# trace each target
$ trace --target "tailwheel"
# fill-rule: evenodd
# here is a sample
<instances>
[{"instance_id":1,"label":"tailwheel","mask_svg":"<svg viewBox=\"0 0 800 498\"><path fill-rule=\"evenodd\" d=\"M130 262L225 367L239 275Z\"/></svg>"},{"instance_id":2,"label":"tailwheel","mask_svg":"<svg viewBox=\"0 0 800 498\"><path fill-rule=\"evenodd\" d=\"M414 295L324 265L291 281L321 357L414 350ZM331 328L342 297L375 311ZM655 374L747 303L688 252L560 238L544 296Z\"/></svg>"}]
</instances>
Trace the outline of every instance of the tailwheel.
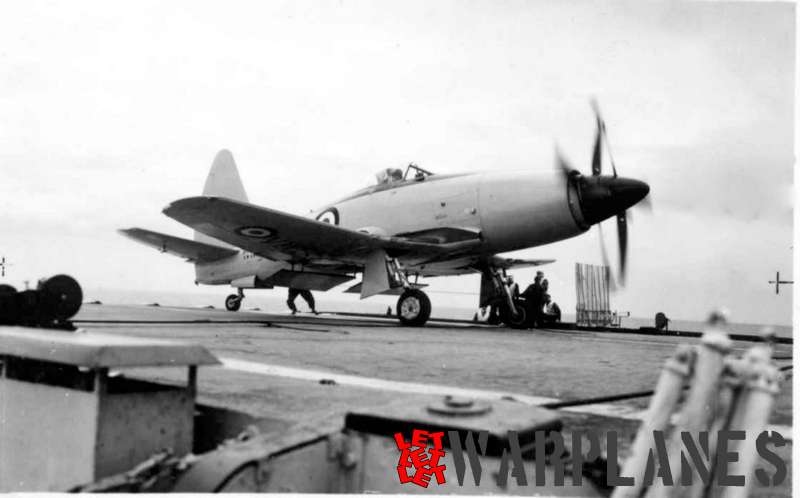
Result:
<instances>
[{"instance_id":1,"label":"tailwheel","mask_svg":"<svg viewBox=\"0 0 800 498\"><path fill-rule=\"evenodd\" d=\"M418 289L408 289L399 298L397 304L397 314L401 324L408 326L420 326L424 325L430 316L431 310L431 305L430 300L426 294Z\"/></svg>"},{"instance_id":2,"label":"tailwheel","mask_svg":"<svg viewBox=\"0 0 800 498\"><path fill-rule=\"evenodd\" d=\"M226 298L225 302L225 306L228 311L238 311L241 305L242 297L236 294L231 294Z\"/></svg>"},{"instance_id":3,"label":"tailwheel","mask_svg":"<svg viewBox=\"0 0 800 498\"><path fill-rule=\"evenodd\" d=\"M510 328L519 329L527 328L528 324L527 319L527 314L524 306L520 305L519 303L515 303L516 313L512 313L510 309L506 306L501 307L500 318L502 322Z\"/></svg>"}]
</instances>

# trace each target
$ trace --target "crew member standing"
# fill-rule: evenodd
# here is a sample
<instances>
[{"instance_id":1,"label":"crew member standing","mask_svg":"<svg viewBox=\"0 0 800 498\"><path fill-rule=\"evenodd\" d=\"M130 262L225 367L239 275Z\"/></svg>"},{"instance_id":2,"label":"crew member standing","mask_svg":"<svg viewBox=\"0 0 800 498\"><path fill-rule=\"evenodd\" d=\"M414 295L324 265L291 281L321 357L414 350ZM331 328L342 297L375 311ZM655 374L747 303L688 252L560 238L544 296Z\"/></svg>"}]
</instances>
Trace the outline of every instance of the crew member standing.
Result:
<instances>
[{"instance_id":1,"label":"crew member standing","mask_svg":"<svg viewBox=\"0 0 800 498\"><path fill-rule=\"evenodd\" d=\"M534 327L538 326L542 305L542 298L544 291L542 285L542 281L544 278L544 273L540 271L537 271L534 281L522 294L526 301L526 310Z\"/></svg>"},{"instance_id":2,"label":"crew member standing","mask_svg":"<svg viewBox=\"0 0 800 498\"><path fill-rule=\"evenodd\" d=\"M315 308L315 300L310 290L304 289L298 289L289 287L288 294L287 305L291 310L293 315L297 313L297 308L294 302L297 296L299 295L305 300L308 305L310 309L314 314L318 314Z\"/></svg>"}]
</instances>

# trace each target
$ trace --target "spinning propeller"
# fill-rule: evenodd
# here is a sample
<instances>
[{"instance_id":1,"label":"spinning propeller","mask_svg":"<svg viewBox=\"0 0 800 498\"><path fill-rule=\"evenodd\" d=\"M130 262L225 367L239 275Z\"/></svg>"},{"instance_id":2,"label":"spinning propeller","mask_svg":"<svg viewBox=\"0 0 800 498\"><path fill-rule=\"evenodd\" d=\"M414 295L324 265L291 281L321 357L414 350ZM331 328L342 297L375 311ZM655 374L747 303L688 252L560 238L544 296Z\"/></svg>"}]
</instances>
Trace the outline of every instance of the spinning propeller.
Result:
<instances>
[{"instance_id":1,"label":"spinning propeller","mask_svg":"<svg viewBox=\"0 0 800 498\"><path fill-rule=\"evenodd\" d=\"M604 265L608 266L608 257L603 241L600 222L612 216L616 216L620 263L619 281L624 284L626 266L628 238L627 231L627 209L645 199L645 206L650 207L648 195L650 186L639 180L618 177L606 131L606 126L596 102L592 100L591 104L596 117L597 127L596 137L592 157L592 176L586 176L572 166L557 152L557 164L567 181L572 184L577 192L581 212L587 225L597 224L601 234L601 248ZM602 175L602 153L603 143L607 149L612 169L612 176Z\"/></svg>"}]
</instances>

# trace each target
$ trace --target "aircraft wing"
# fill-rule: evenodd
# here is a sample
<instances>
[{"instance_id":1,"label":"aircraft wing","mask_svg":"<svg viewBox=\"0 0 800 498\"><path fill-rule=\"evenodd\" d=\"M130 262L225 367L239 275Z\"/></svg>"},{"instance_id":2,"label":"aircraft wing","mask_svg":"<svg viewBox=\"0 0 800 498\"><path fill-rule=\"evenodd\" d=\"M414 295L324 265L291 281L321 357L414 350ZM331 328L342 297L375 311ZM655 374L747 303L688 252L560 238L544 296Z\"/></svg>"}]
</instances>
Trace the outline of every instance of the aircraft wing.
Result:
<instances>
[{"instance_id":1,"label":"aircraft wing","mask_svg":"<svg viewBox=\"0 0 800 498\"><path fill-rule=\"evenodd\" d=\"M239 252L232 249L186 239L139 228L119 229L120 233L146 245L153 247L163 252L186 258L188 261L207 262L214 261L235 255Z\"/></svg>"},{"instance_id":2,"label":"aircraft wing","mask_svg":"<svg viewBox=\"0 0 800 498\"><path fill-rule=\"evenodd\" d=\"M528 267L544 265L555 262L555 259L528 259L506 258L498 255L490 257L490 263L497 268L508 269L515 267Z\"/></svg>"},{"instance_id":3,"label":"aircraft wing","mask_svg":"<svg viewBox=\"0 0 800 498\"><path fill-rule=\"evenodd\" d=\"M458 251L478 241L455 242L443 244L369 234L259 206L226 198L202 196L182 199L172 203L163 210L164 214L200 232L266 258L293 263L304 263L327 264L342 263L364 265L369 255L380 249L392 257L406 257L429 258L448 252Z\"/></svg>"}]
</instances>

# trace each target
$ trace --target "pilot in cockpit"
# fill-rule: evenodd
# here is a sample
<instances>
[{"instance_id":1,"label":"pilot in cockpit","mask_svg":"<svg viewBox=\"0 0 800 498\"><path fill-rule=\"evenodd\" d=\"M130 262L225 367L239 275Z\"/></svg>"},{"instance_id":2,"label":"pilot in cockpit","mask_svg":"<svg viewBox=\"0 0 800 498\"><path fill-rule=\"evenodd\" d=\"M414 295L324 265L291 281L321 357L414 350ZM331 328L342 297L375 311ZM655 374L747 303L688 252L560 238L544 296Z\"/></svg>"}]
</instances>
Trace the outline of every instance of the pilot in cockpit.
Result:
<instances>
[{"instance_id":1,"label":"pilot in cockpit","mask_svg":"<svg viewBox=\"0 0 800 498\"><path fill-rule=\"evenodd\" d=\"M398 182L403 180L403 173L401 169L397 168L389 168L382 170L376 175L378 184L386 184L391 183Z\"/></svg>"}]
</instances>

